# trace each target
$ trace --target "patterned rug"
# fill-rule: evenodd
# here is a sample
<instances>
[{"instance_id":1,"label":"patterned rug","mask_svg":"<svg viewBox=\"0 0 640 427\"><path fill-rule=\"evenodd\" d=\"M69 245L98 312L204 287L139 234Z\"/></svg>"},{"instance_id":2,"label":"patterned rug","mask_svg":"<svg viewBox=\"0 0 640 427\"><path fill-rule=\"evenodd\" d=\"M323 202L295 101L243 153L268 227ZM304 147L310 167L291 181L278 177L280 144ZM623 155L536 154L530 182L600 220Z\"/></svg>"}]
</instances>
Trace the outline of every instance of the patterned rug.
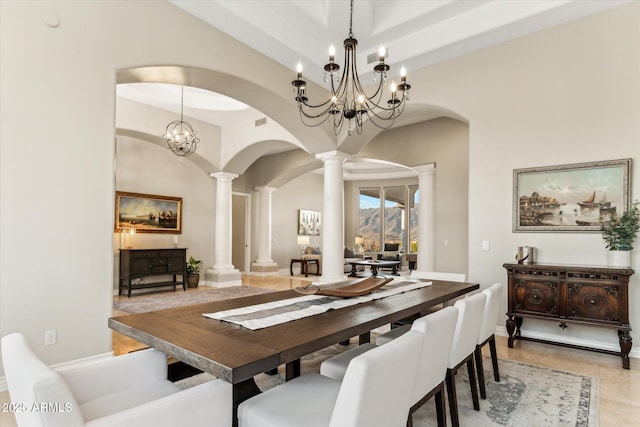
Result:
<instances>
[{"instance_id":1,"label":"patterned rug","mask_svg":"<svg viewBox=\"0 0 640 427\"><path fill-rule=\"evenodd\" d=\"M466 369L460 369L456 379L460 422L461 426L486 427L492 426L523 427L557 427L561 426L584 427L597 427L599 416L599 378L579 375L506 360L499 360L500 382L495 383L491 369L485 372L487 395L487 400L480 400L480 412L473 410ZM350 347L335 345L302 358L301 366L302 373L311 372L318 372L321 361ZM418 427L431 427L437 425L434 400L430 398L413 416L413 426ZM284 379L284 367L280 366L278 375L261 374L255 377L257 385L263 391L282 383ZM180 387L187 388L215 378L206 372L177 382ZM490 359L484 358L484 367L492 367ZM447 405L447 422L451 423Z\"/></svg>"},{"instance_id":2,"label":"patterned rug","mask_svg":"<svg viewBox=\"0 0 640 427\"><path fill-rule=\"evenodd\" d=\"M174 292L166 292L154 294L135 296L126 299L114 300L113 304L113 308L130 314L134 314L203 303L247 296L272 292L273 290L261 288L244 286L234 286L223 288L214 288L206 290L190 291L177 290Z\"/></svg>"}]
</instances>

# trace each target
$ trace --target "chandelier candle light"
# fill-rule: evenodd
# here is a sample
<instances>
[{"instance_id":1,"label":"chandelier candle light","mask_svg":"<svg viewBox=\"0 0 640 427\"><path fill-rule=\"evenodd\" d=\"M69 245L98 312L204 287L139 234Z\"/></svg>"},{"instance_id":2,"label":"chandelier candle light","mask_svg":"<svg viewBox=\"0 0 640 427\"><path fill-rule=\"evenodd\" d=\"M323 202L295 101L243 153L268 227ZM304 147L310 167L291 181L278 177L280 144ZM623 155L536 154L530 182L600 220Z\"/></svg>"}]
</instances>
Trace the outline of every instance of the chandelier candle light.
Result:
<instances>
[{"instance_id":1,"label":"chandelier candle light","mask_svg":"<svg viewBox=\"0 0 640 427\"><path fill-rule=\"evenodd\" d=\"M184 86L181 87L181 116L179 121L174 121L167 125L165 133L163 136L168 146L175 155L183 157L192 154L196 149L199 139L196 135L196 132L189 123L183 120L184 94Z\"/></svg>"},{"instance_id":2,"label":"chandelier candle light","mask_svg":"<svg viewBox=\"0 0 640 427\"><path fill-rule=\"evenodd\" d=\"M353 0L351 0L349 33L348 38L344 40L344 68L338 84L337 77L340 66L334 62L335 56L335 49L332 45L329 50L329 62L324 67L325 73L325 81L330 80L331 96L321 104L315 105L309 103L306 94L306 81L303 80L301 62L297 66L297 77L292 83L296 93L295 97L303 124L312 128L332 119L336 136L341 132L344 120L348 120L348 135L351 135L354 125L358 134L362 134L362 126L365 119L382 129L389 129L393 124L395 119L403 113L405 102L408 98L410 86L406 81L406 71L403 66L400 73L400 84L390 83L390 96L385 105L382 100L387 74L390 68L385 62L387 51L383 46L379 51L379 63L374 66L374 81L380 80L374 93L370 95L366 94L359 79L356 63L356 54L357 42L352 31L353 17ZM376 73L380 74L379 79L376 78Z\"/></svg>"}]
</instances>

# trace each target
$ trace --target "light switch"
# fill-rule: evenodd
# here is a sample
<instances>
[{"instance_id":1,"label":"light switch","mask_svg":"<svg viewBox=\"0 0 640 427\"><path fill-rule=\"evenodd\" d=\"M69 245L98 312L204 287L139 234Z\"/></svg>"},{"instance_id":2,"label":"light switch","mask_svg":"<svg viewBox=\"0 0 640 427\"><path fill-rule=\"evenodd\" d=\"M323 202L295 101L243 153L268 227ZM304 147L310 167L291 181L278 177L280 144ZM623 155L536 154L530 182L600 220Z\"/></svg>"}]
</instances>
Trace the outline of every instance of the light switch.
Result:
<instances>
[{"instance_id":1,"label":"light switch","mask_svg":"<svg viewBox=\"0 0 640 427\"><path fill-rule=\"evenodd\" d=\"M482 243L482 250L485 251L490 251L490 241L486 240L483 240Z\"/></svg>"}]
</instances>

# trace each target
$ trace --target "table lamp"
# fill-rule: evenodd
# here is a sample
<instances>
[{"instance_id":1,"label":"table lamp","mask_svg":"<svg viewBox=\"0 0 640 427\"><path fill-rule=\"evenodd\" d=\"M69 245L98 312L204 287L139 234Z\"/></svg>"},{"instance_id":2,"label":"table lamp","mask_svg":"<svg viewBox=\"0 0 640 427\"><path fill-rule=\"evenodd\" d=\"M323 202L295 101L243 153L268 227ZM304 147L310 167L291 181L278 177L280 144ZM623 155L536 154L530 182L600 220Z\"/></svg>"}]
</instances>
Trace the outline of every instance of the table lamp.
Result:
<instances>
[{"instance_id":1,"label":"table lamp","mask_svg":"<svg viewBox=\"0 0 640 427\"><path fill-rule=\"evenodd\" d=\"M311 243L310 242L309 236L303 235L305 236L298 236L297 238L297 242L301 249L301 253L304 254L306 247L307 246Z\"/></svg>"}]
</instances>

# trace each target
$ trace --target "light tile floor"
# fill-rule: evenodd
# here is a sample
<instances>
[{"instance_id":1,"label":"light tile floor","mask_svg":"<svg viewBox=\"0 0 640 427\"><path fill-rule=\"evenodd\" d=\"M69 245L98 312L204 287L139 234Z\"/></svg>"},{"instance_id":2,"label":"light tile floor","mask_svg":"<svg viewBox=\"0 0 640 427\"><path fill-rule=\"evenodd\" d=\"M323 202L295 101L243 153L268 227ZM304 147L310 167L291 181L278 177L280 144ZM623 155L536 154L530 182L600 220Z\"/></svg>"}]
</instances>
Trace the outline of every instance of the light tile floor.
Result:
<instances>
[{"instance_id":1,"label":"light tile floor","mask_svg":"<svg viewBox=\"0 0 640 427\"><path fill-rule=\"evenodd\" d=\"M640 426L640 359L631 358L631 370L622 370L620 357L580 350L576 350L545 344L523 341L519 341L513 349L508 348L506 337L496 337L499 359L511 360L600 378L600 427ZM280 290L290 289L309 283L311 276L307 279L302 276L271 276L267 277L243 276L243 285ZM122 354L143 346L132 339L113 332L113 349L116 354ZM15 419L12 414L3 411L0 415L0 427L16 427ZM1 392L0 403L4 404L10 401L8 392ZM195 289L188 289L187 292L196 292L208 289L205 285ZM127 314L114 312L114 315ZM488 357L488 349L484 350Z\"/></svg>"}]
</instances>

